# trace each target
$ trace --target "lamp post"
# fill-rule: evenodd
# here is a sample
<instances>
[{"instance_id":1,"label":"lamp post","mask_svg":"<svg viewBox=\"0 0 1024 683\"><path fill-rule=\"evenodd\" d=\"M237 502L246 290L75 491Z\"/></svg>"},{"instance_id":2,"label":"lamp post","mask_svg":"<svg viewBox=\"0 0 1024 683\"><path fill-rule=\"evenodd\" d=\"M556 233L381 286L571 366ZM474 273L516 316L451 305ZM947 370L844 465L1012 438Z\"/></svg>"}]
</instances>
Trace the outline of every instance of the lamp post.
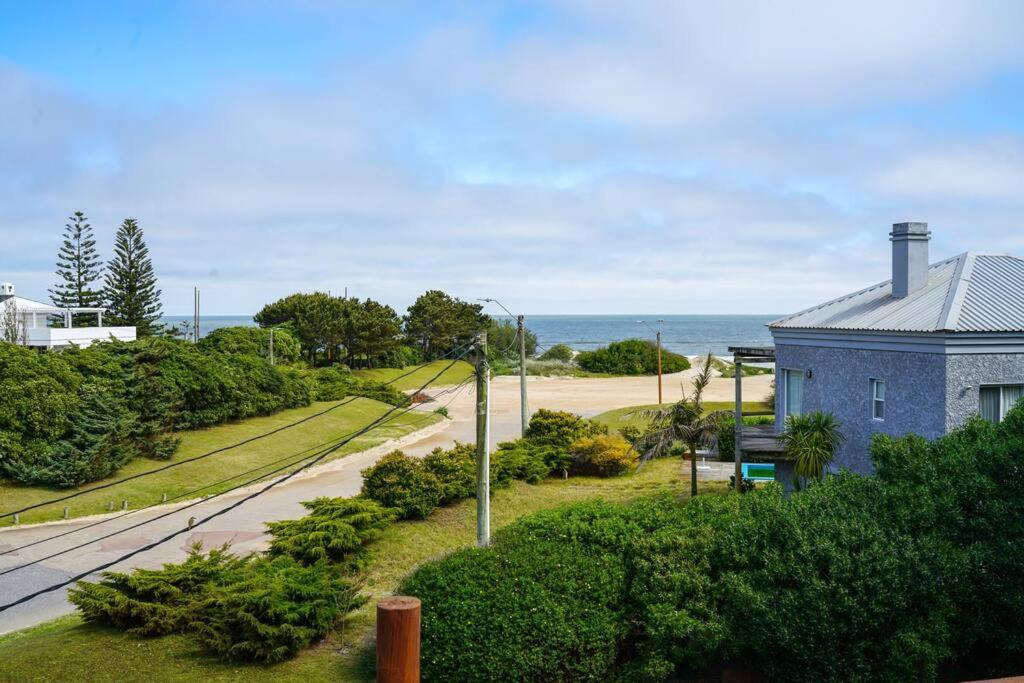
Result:
<instances>
[{"instance_id":1,"label":"lamp post","mask_svg":"<svg viewBox=\"0 0 1024 683\"><path fill-rule=\"evenodd\" d=\"M515 315L499 301L492 298L484 298L478 300L488 303L495 303L509 315L517 321L517 333L519 345L521 409L521 436L525 437L529 421L526 378L526 356L525 315Z\"/></svg>"},{"instance_id":2,"label":"lamp post","mask_svg":"<svg viewBox=\"0 0 1024 683\"><path fill-rule=\"evenodd\" d=\"M657 352L658 389L658 404L663 404L662 373L662 366L661 327L665 321L662 319L657 319L658 329L653 328L647 321L641 320L637 321L638 324L642 324L655 333L656 338Z\"/></svg>"}]
</instances>

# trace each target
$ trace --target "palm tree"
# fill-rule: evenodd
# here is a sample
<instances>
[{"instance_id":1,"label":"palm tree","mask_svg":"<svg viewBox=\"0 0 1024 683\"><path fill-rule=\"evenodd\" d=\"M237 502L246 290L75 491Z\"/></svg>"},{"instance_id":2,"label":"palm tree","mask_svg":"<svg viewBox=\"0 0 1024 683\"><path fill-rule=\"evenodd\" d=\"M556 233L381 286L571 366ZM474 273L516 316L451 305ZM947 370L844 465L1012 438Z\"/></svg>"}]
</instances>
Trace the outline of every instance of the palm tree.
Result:
<instances>
[{"instance_id":1,"label":"palm tree","mask_svg":"<svg viewBox=\"0 0 1024 683\"><path fill-rule=\"evenodd\" d=\"M804 415L793 415L788 418L783 432L779 437L780 442L785 446L787 454L795 459L794 473L803 479L820 480L834 457L836 451L845 437L840 431L840 423L832 414L821 412L812 412Z\"/></svg>"},{"instance_id":2,"label":"palm tree","mask_svg":"<svg viewBox=\"0 0 1024 683\"><path fill-rule=\"evenodd\" d=\"M714 357L709 353L703 363L699 373L693 378L692 393L671 406L644 411L640 414L650 420L650 430L636 441L634 446L640 454L640 467L649 459L663 455L677 442L681 442L688 447L691 457L691 496L697 496L697 468L696 453L699 448L708 446L713 440L724 418L729 414L725 411L716 411L705 414L702 396L712 377Z\"/></svg>"}]
</instances>

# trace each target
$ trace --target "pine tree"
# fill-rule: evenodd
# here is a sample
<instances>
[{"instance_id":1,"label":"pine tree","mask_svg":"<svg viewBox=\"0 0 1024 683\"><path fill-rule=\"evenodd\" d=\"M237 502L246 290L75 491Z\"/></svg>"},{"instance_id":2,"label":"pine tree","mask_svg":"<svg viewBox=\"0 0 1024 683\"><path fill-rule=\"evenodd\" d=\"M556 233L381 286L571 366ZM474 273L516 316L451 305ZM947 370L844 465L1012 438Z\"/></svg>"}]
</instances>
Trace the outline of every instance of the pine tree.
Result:
<instances>
[{"instance_id":1,"label":"pine tree","mask_svg":"<svg viewBox=\"0 0 1024 683\"><path fill-rule=\"evenodd\" d=\"M124 220L115 237L114 257L107 264L105 295L108 319L112 325L136 326L139 337L151 335L159 331L161 326L156 323L162 312L160 298L161 292L157 287L156 277L142 231L135 219L128 218Z\"/></svg>"},{"instance_id":2,"label":"pine tree","mask_svg":"<svg viewBox=\"0 0 1024 683\"><path fill-rule=\"evenodd\" d=\"M102 299L101 288L92 286L100 280L102 268L91 226L82 212L77 211L69 218L71 222L66 225L62 247L59 249L56 263L58 282L50 292L52 304L63 308L76 307L100 307ZM79 326L96 325L96 315L78 316L74 323Z\"/></svg>"}]
</instances>

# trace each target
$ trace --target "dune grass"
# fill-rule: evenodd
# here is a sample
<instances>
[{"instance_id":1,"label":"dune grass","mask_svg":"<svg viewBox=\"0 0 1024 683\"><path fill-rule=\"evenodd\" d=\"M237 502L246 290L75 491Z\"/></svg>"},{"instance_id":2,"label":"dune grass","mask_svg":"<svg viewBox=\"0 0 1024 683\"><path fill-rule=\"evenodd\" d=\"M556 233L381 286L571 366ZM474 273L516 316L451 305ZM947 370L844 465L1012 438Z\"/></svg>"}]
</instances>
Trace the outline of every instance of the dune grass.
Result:
<instances>
[{"instance_id":1,"label":"dune grass","mask_svg":"<svg viewBox=\"0 0 1024 683\"><path fill-rule=\"evenodd\" d=\"M592 420L608 425L610 431L614 433L628 426L644 427L648 421L640 414L644 411L658 408L659 404L649 404L615 409L593 416ZM706 412L723 410L732 413L734 406L734 402L705 402L704 407ZM752 412L771 411L770 406L762 402L743 402L743 412ZM670 407L671 403L661 404L661 407Z\"/></svg>"},{"instance_id":2,"label":"dune grass","mask_svg":"<svg viewBox=\"0 0 1024 683\"><path fill-rule=\"evenodd\" d=\"M86 679L98 682L136 680L184 681L373 681L366 662L371 661L376 599L393 591L414 567L461 547L472 545L475 539L475 500L468 500L435 512L428 520L402 522L389 527L371 547L369 561L362 577L363 592L372 598L329 637L291 661L271 666L226 664L208 656L186 637L136 638L111 628L86 625L75 615L0 638L0 680L71 681ZM526 514L594 497L623 502L666 490L683 496L689 482L679 459L656 460L638 474L610 479L581 477L565 480L552 479L535 486L516 481L511 488L496 491L492 497L492 528L497 529ZM704 492L724 491L724 483L705 483Z\"/></svg>"},{"instance_id":3,"label":"dune grass","mask_svg":"<svg viewBox=\"0 0 1024 683\"><path fill-rule=\"evenodd\" d=\"M364 369L354 370L353 375L361 380L376 382L390 382L394 381L393 386L400 391L411 391L419 388L433 376L450 364L451 360L437 360L422 365L415 369L411 367L402 369L394 368ZM473 366L465 361L459 361L431 383L431 386L448 386L458 384L473 375ZM411 373L404 377L405 373Z\"/></svg>"},{"instance_id":4,"label":"dune grass","mask_svg":"<svg viewBox=\"0 0 1024 683\"><path fill-rule=\"evenodd\" d=\"M61 519L64 506L69 507L69 518L106 512L112 502L116 511L126 499L132 509L160 502L164 493L170 499L211 483L237 477L188 496L192 498L219 492L255 477L265 476L282 465L300 462L303 458L365 426L392 408L388 405L368 398L321 403L206 429L183 432L180 448L168 462L140 458L132 461L108 480L113 481L230 445L321 412L336 404L337 409L286 430L231 450L63 502L22 513L21 524ZM418 411L403 413L399 411L368 433L355 439L328 457L332 459L372 447L392 438L397 438L442 419L439 415ZM0 479L0 513L52 499L75 491L26 486ZM6 515L0 519L0 525L11 525L11 517ZM83 488L99 485L101 481L87 484Z\"/></svg>"}]
</instances>

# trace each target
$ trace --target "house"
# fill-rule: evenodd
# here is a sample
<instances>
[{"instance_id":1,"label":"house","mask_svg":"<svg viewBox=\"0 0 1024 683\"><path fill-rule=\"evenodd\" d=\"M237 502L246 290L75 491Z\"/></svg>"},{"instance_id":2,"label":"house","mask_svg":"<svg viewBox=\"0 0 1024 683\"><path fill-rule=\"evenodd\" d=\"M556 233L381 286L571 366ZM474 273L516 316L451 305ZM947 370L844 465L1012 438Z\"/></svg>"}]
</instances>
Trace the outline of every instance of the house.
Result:
<instances>
[{"instance_id":1,"label":"house","mask_svg":"<svg viewBox=\"0 0 1024 683\"><path fill-rule=\"evenodd\" d=\"M987 420L999 421L1024 393L1024 259L1008 255L967 252L929 265L929 232L927 223L896 223L890 234L892 250L892 279L769 323L774 340L777 378L776 430L781 430L788 415L817 411L830 412L840 421L845 438L834 465L862 472L870 472L869 446L873 434L901 435L912 432L930 438L938 437L978 414Z\"/></svg>"},{"instance_id":2,"label":"house","mask_svg":"<svg viewBox=\"0 0 1024 683\"><path fill-rule=\"evenodd\" d=\"M103 327L103 308L61 308L15 295L14 284L0 282L0 337L13 340L17 343L38 349L50 349L71 346L87 346L97 341L106 341L112 338L123 341L134 341L136 337L136 328L127 326ZM96 326L82 327L73 327L74 315L89 314L96 317ZM63 327L49 327L49 321L54 317L62 319Z\"/></svg>"}]
</instances>

